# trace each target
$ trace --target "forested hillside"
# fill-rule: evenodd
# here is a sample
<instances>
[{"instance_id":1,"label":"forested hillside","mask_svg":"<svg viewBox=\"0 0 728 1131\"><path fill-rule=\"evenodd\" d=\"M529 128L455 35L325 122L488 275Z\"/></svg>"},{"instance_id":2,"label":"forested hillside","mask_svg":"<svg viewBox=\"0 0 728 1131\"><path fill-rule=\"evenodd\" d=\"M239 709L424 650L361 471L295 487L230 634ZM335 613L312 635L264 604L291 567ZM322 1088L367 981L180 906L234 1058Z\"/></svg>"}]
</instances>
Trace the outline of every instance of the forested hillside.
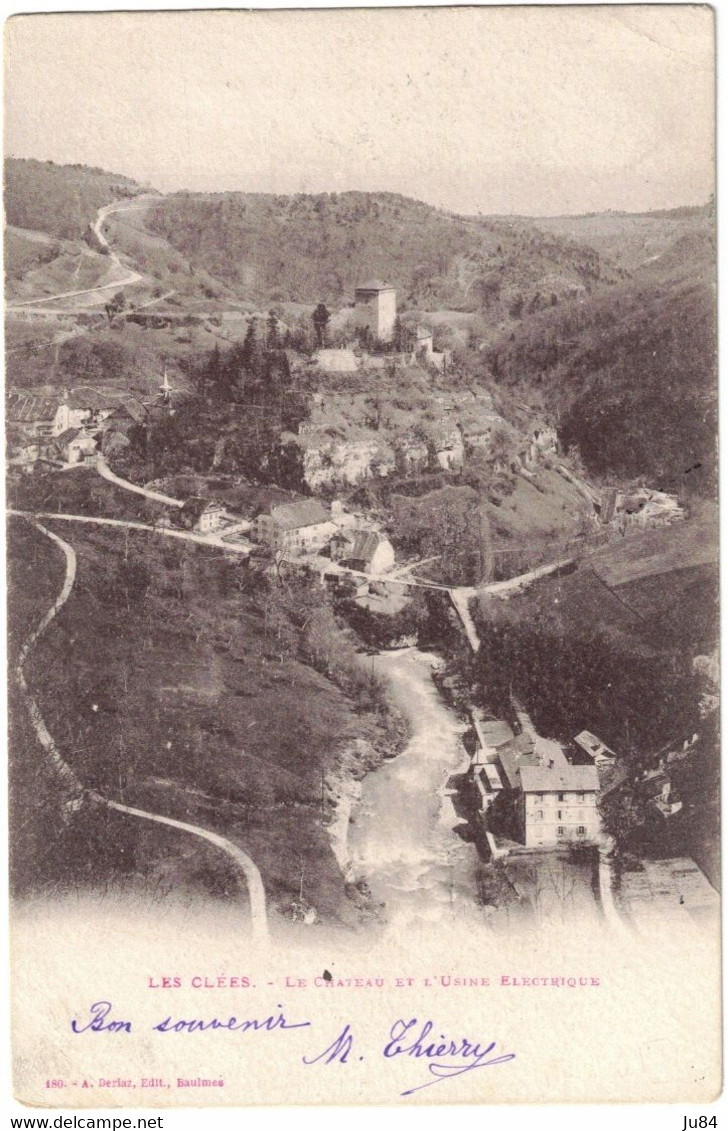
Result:
<instances>
[{"instance_id":1,"label":"forested hillside","mask_svg":"<svg viewBox=\"0 0 728 1131\"><path fill-rule=\"evenodd\" d=\"M612 281L620 275L592 249L563 237L539 232L530 221L510 221L457 216L397 194L350 192L339 194L281 196L237 193L214 195L176 194L159 200L146 219L150 230L166 239L194 265L235 286L241 297L258 301L351 302L355 285L375 274L396 286L400 303L426 308L451 307L487 313L494 320L542 308L569 294L585 292L601 281Z\"/></svg>"},{"instance_id":2,"label":"forested hillside","mask_svg":"<svg viewBox=\"0 0 728 1131\"><path fill-rule=\"evenodd\" d=\"M188 544L151 542L146 534L64 529L79 554L75 594L32 658L32 674L50 730L82 782L133 804L214 829L249 850L261 870L271 906L287 914L294 899L305 893L322 917L354 916L326 831L341 776L359 777L397 751L407 731L380 681L358 663L348 632L339 624L324 593L292 578L284 588L271 585L262 572ZM11 710L14 744L10 779L16 815L13 842L13 884L19 893L134 876L159 894L184 887L222 896L236 892L239 881L218 853L210 853L197 841L177 846L174 834L149 828L144 833L104 811L86 811L63 821L47 765L35 752L24 706L13 699ZM8 555L14 610L10 630L11 656L60 584L58 562L36 530L15 521ZM302 888L301 854L306 852L306 888ZM295 844L298 851L280 852L285 843Z\"/></svg>"},{"instance_id":3,"label":"forested hillside","mask_svg":"<svg viewBox=\"0 0 728 1131\"><path fill-rule=\"evenodd\" d=\"M143 190L130 178L82 165L61 165L29 159L11 159L4 161L4 199L7 223L15 227L40 231L58 239L78 239L83 237L89 224L94 218L99 208L117 199L132 197Z\"/></svg>"},{"instance_id":4,"label":"forested hillside","mask_svg":"<svg viewBox=\"0 0 728 1131\"><path fill-rule=\"evenodd\" d=\"M577 446L589 471L600 476L647 476L653 485L710 495L715 492L717 408L715 294L712 283L714 248L705 233L685 234L627 282L604 293L539 314L493 344L484 354L494 379L526 398L537 388L559 420L560 438L565 448Z\"/></svg>"}]
</instances>

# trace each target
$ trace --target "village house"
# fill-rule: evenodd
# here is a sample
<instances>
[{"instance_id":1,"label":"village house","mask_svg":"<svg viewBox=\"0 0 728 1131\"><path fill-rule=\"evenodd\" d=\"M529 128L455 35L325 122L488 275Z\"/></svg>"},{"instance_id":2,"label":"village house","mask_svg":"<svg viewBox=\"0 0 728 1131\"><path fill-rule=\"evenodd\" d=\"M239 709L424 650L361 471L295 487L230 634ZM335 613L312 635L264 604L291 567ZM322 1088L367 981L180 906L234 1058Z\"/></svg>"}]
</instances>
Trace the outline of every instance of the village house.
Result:
<instances>
[{"instance_id":1,"label":"village house","mask_svg":"<svg viewBox=\"0 0 728 1131\"><path fill-rule=\"evenodd\" d=\"M79 464L96 458L98 450L97 443L93 436L79 428L70 427L53 440L53 444L63 462L67 464Z\"/></svg>"},{"instance_id":2,"label":"village house","mask_svg":"<svg viewBox=\"0 0 728 1131\"><path fill-rule=\"evenodd\" d=\"M429 458L429 453L427 445L421 437L411 434L394 436L393 443L396 471L402 474L417 474L427 469Z\"/></svg>"},{"instance_id":3,"label":"village house","mask_svg":"<svg viewBox=\"0 0 728 1131\"><path fill-rule=\"evenodd\" d=\"M187 499L184 505L175 516L185 528L201 534L208 534L217 532L224 523L226 512L224 505L216 500L210 500L194 496Z\"/></svg>"},{"instance_id":4,"label":"village house","mask_svg":"<svg viewBox=\"0 0 728 1131\"><path fill-rule=\"evenodd\" d=\"M444 470L460 470L464 464L465 452L462 434L457 426L444 423L440 426L436 425L427 428L427 443L430 455L430 462L433 467L438 467Z\"/></svg>"},{"instance_id":5,"label":"village house","mask_svg":"<svg viewBox=\"0 0 728 1131\"><path fill-rule=\"evenodd\" d=\"M18 393L9 395L7 406L7 421L9 426L25 439L30 440L58 436L70 426L70 419L68 406L47 398Z\"/></svg>"},{"instance_id":6,"label":"village house","mask_svg":"<svg viewBox=\"0 0 728 1131\"><path fill-rule=\"evenodd\" d=\"M350 568L368 574L378 576L386 573L394 567L395 557L395 551L390 541L382 534L375 531L356 530L347 532L346 537L351 540L349 546L340 560Z\"/></svg>"},{"instance_id":7,"label":"village house","mask_svg":"<svg viewBox=\"0 0 728 1131\"><path fill-rule=\"evenodd\" d=\"M486 411L481 413L472 408L460 417L459 426L463 440L465 451L470 454L477 449L487 453L492 448L494 434L501 430L508 430L508 426L504 419L498 413Z\"/></svg>"},{"instance_id":8,"label":"village house","mask_svg":"<svg viewBox=\"0 0 728 1131\"><path fill-rule=\"evenodd\" d=\"M330 541L337 529L323 505L317 499L304 499L297 502L275 505L256 517L252 532L257 541L275 550L294 556L319 553Z\"/></svg>"},{"instance_id":9,"label":"village house","mask_svg":"<svg viewBox=\"0 0 728 1131\"><path fill-rule=\"evenodd\" d=\"M685 512L674 495L644 487L635 488L630 491L621 491L613 487L605 490L595 507L603 524L615 526L623 532L630 527L641 527L648 528L669 525L684 518Z\"/></svg>"}]
</instances>

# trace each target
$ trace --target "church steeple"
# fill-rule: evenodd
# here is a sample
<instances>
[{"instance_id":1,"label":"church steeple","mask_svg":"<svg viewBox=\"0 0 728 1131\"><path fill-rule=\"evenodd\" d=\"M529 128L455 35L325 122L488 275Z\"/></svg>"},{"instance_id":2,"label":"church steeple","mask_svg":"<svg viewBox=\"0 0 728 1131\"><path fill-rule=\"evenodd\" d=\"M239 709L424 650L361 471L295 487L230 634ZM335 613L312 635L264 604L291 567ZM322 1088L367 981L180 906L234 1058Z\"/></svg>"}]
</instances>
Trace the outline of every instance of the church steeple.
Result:
<instances>
[{"instance_id":1,"label":"church steeple","mask_svg":"<svg viewBox=\"0 0 728 1131\"><path fill-rule=\"evenodd\" d=\"M163 382L159 387L159 391L163 402L165 405L169 405L171 398L172 388L169 382L167 372L166 364L164 368Z\"/></svg>"}]
</instances>

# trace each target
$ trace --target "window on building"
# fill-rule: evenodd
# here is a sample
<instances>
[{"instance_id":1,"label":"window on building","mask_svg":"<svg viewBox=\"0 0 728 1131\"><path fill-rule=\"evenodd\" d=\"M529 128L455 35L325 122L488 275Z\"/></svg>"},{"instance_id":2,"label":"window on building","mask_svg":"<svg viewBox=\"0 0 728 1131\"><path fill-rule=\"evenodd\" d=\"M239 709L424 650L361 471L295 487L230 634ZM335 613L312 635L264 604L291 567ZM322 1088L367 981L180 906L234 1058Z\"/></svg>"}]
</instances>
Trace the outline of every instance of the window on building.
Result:
<instances>
[{"instance_id":1,"label":"window on building","mask_svg":"<svg viewBox=\"0 0 728 1131\"><path fill-rule=\"evenodd\" d=\"M557 826L557 834L560 838L561 837L565 835L565 827L560 825L561 826Z\"/></svg>"},{"instance_id":2,"label":"window on building","mask_svg":"<svg viewBox=\"0 0 728 1131\"><path fill-rule=\"evenodd\" d=\"M579 792L576 794L576 798L578 802L583 802L585 796L584 792Z\"/></svg>"},{"instance_id":3,"label":"window on building","mask_svg":"<svg viewBox=\"0 0 728 1131\"><path fill-rule=\"evenodd\" d=\"M586 834L586 827L582 825L577 826L577 835L578 835L582 836Z\"/></svg>"},{"instance_id":4,"label":"window on building","mask_svg":"<svg viewBox=\"0 0 728 1131\"><path fill-rule=\"evenodd\" d=\"M537 820L542 820L544 815L544 814L543 810L536 810L534 814L534 818Z\"/></svg>"},{"instance_id":5,"label":"window on building","mask_svg":"<svg viewBox=\"0 0 728 1131\"><path fill-rule=\"evenodd\" d=\"M562 803L565 799L565 794L563 793L559 793L558 796L558 801Z\"/></svg>"},{"instance_id":6,"label":"window on building","mask_svg":"<svg viewBox=\"0 0 728 1131\"><path fill-rule=\"evenodd\" d=\"M562 819L563 815L563 814L562 810L558 810L557 813L557 819L560 820Z\"/></svg>"}]
</instances>

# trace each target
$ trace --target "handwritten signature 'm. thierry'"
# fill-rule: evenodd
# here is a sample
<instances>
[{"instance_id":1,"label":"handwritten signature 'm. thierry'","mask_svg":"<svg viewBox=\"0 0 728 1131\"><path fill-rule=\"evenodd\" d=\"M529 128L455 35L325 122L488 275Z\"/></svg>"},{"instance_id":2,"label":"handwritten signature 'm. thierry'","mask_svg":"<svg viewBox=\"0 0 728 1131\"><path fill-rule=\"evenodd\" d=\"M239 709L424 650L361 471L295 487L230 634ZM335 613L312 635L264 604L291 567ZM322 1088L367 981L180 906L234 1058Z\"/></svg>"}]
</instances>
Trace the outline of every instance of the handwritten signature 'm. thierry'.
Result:
<instances>
[{"instance_id":1,"label":"handwritten signature 'm. thierry'","mask_svg":"<svg viewBox=\"0 0 728 1131\"><path fill-rule=\"evenodd\" d=\"M460 1037L454 1039L442 1033L436 1034L433 1021L399 1018L389 1028L388 1039L381 1050L382 1057L389 1060L403 1056L425 1061L431 1078L402 1092L406 1096L443 1081L483 1068L505 1064L515 1059L515 1053L498 1051L497 1042ZM151 1026L154 1031L169 1034L187 1034L216 1031L269 1032L307 1028L313 1026L309 1020L290 1021L279 1004L278 1011L263 1018L225 1018L191 1019L167 1017ZM86 1019L70 1021L71 1029L74 1034L93 1033L128 1034L132 1032L132 1021L114 1018L112 1003L104 1000L91 1004ZM301 1057L305 1065L345 1065L350 1061L363 1060L363 1056L353 1057L354 1037L350 1024L346 1023L340 1033L320 1052Z\"/></svg>"},{"instance_id":2,"label":"handwritten signature 'm. thierry'","mask_svg":"<svg viewBox=\"0 0 728 1131\"><path fill-rule=\"evenodd\" d=\"M431 1035L435 1028L431 1020L419 1021L416 1017L409 1020L399 1019L394 1022L389 1031L389 1039L381 1052L386 1059L404 1056L424 1059L427 1063L428 1072L432 1079L408 1089L400 1094L407 1096L438 1083L480 1068L495 1066L515 1059L515 1053L498 1053L496 1041L475 1041L462 1037L454 1040L441 1033L432 1040ZM354 1037L348 1022L342 1031L328 1047L315 1057L303 1057L304 1063L346 1063L354 1047Z\"/></svg>"}]
</instances>

